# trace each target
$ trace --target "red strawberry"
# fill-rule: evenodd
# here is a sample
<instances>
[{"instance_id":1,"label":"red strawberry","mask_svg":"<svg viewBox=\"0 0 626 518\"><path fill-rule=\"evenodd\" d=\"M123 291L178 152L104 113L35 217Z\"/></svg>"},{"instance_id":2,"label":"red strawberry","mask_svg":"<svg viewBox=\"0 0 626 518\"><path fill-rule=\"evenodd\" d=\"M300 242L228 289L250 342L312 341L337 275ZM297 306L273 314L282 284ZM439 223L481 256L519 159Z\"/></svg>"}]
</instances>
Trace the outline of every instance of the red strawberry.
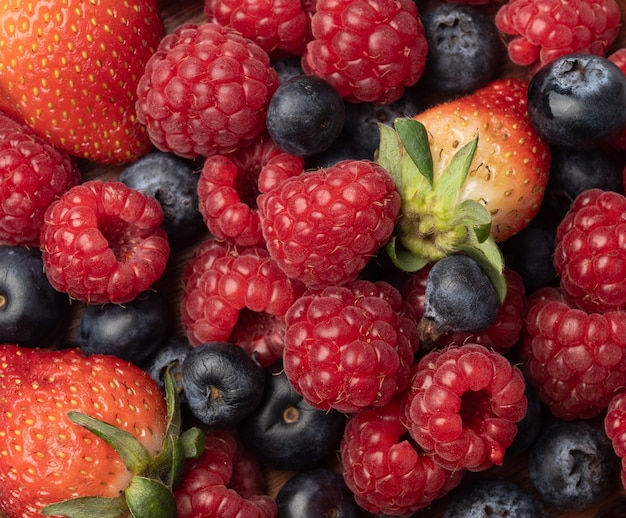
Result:
<instances>
[{"instance_id":1,"label":"red strawberry","mask_svg":"<svg viewBox=\"0 0 626 518\"><path fill-rule=\"evenodd\" d=\"M9 0L0 0L0 107L26 123L56 146L78 156L101 162L111 163L130 162L147 151L150 145L145 129L135 117L136 85L147 61L153 53L165 31L155 0L135 0L123 2L116 0L101 0L97 2L42 0L24 3Z\"/></svg>"},{"instance_id":2,"label":"red strawberry","mask_svg":"<svg viewBox=\"0 0 626 518\"><path fill-rule=\"evenodd\" d=\"M111 356L99 355L85 356L77 349L54 350L5 345L0 345L0 510L9 517L32 518L48 515L79 516L70 513L80 503L89 516L126 516L130 507L135 516L174 516L154 512L155 502L165 510L176 506L171 489L182 469L174 467L174 460L181 452L177 435L181 420L175 403L167 404L156 382L146 373L132 364ZM173 393L171 377L167 383L169 395ZM72 500L80 497L95 497L88 500ZM119 514L105 514L113 509Z\"/></svg>"}]
</instances>

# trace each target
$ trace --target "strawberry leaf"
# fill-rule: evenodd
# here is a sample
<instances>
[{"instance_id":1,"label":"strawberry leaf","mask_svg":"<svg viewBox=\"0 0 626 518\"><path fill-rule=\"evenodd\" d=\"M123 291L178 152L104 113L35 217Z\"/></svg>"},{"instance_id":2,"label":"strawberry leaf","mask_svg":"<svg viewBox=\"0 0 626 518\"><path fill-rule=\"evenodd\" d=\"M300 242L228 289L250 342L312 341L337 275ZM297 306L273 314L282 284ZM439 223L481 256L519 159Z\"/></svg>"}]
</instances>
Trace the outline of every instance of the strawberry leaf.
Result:
<instances>
[{"instance_id":1,"label":"strawberry leaf","mask_svg":"<svg viewBox=\"0 0 626 518\"><path fill-rule=\"evenodd\" d=\"M131 479L129 487L125 491L125 495L127 504L132 514L133 518L174 518L177 512L175 499L169 488L159 481L153 479L136 476Z\"/></svg>"},{"instance_id":2,"label":"strawberry leaf","mask_svg":"<svg viewBox=\"0 0 626 518\"><path fill-rule=\"evenodd\" d=\"M497 292L501 303L504 301L507 291L507 285L505 276L503 275L504 265L504 259L500 249L491 235L489 238L480 243L476 243L465 242L459 249L460 253L464 253L475 260L478 263L489 278Z\"/></svg>"},{"instance_id":3,"label":"strawberry leaf","mask_svg":"<svg viewBox=\"0 0 626 518\"><path fill-rule=\"evenodd\" d=\"M379 122L380 143L376 154L376 162L380 165L390 174L394 181L396 188L400 189L402 176L401 166L403 151L397 133L390 127Z\"/></svg>"},{"instance_id":4,"label":"strawberry leaf","mask_svg":"<svg viewBox=\"0 0 626 518\"><path fill-rule=\"evenodd\" d=\"M392 237L388 242L386 246L387 252L393 264L403 271L410 272L418 271L428 264L430 262L424 257L416 254L402 247L395 237Z\"/></svg>"},{"instance_id":5,"label":"strawberry leaf","mask_svg":"<svg viewBox=\"0 0 626 518\"><path fill-rule=\"evenodd\" d=\"M492 218L487 209L480 203L474 200L465 200L457 206L454 213L459 225L462 224L472 226L475 232L477 241L480 243L484 242L490 235Z\"/></svg>"},{"instance_id":6,"label":"strawberry leaf","mask_svg":"<svg viewBox=\"0 0 626 518\"><path fill-rule=\"evenodd\" d=\"M41 511L42 516L63 516L69 518L114 518L128 515L128 507L126 503L125 498L122 496L117 498L95 497L81 497L45 506Z\"/></svg>"},{"instance_id":7,"label":"strawberry leaf","mask_svg":"<svg viewBox=\"0 0 626 518\"><path fill-rule=\"evenodd\" d=\"M419 172L426 178L430 185L432 185L434 176L432 156L425 127L417 120L409 118L395 118L394 125L399 138L407 153L415 164Z\"/></svg>"}]
</instances>

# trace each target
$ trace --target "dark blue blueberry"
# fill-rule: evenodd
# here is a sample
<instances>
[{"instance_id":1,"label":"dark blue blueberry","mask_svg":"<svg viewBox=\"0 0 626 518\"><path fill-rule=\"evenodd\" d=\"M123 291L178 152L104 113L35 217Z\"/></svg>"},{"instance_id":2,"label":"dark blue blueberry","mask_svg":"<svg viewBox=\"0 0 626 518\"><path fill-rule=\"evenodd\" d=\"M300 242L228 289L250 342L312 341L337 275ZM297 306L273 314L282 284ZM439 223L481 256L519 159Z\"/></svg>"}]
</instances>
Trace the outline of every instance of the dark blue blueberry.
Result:
<instances>
[{"instance_id":1,"label":"dark blue blueberry","mask_svg":"<svg viewBox=\"0 0 626 518\"><path fill-rule=\"evenodd\" d=\"M426 86L434 91L458 94L470 93L496 78L505 53L505 49L493 20L476 7L449 3L439 5L426 12L422 19L428 44L428 51L423 81Z\"/></svg>"},{"instance_id":2,"label":"dark blue blueberry","mask_svg":"<svg viewBox=\"0 0 626 518\"><path fill-rule=\"evenodd\" d=\"M171 244L182 243L197 235L206 228L198 208L197 186L199 177L192 162L170 153L160 152L153 152L144 156L124 169L119 176L119 181L134 189L154 197L159 201L164 213L163 229L167 232Z\"/></svg>"},{"instance_id":3,"label":"dark blue blueberry","mask_svg":"<svg viewBox=\"0 0 626 518\"><path fill-rule=\"evenodd\" d=\"M316 518L325 517L348 518L358 518L362 516L360 509L354 501L354 497L341 475L332 470L324 468L300 471L294 475L285 483L276 496L276 502L278 509L278 518Z\"/></svg>"},{"instance_id":4,"label":"dark blue blueberry","mask_svg":"<svg viewBox=\"0 0 626 518\"><path fill-rule=\"evenodd\" d=\"M531 79L528 90L528 113L530 121L537 132L548 144L581 149L598 147L609 142L626 129L626 76L618 67L606 58L588 54L575 53L560 57L541 68Z\"/></svg>"},{"instance_id":5,"label":"dark blue blueberry","mask_svg":"<svg viewBox=\"0 0 626 518\"><path fill-rule=\"evenodd\" d=\"M228 342L209 342L195 347L185 356L181 370L184 392L190 411L200 421L212 427L220 427L236 424L256 409L262 399L265 379L264 370L247 353L242 347Z\"/></svg>"},{"instance_id":6,"label":"dark blue blueberry","mask_svg":"<svg viewBox=\"0 0 626 518\"><path fill-rule=\"evenodd\" d=\"M169 334L173 325L172 312L166 301L159 291L146 291L139 294L134 300L123 305L114 304L96 305L87 306L81 317L78 329L76 333L75 342L86 354L109 354L139 364L152 354Z\"/></svg>"},{"instance_id":7,"label":"dark blue blueberry","mask_svg":"<svg viewBox=\"0 0 626 518\"><path fill-rule=\"evenodd\" d=\"M304 74L302 66L302 61L300 56L290 56L285 58L272 61L272 66L276 72L280 83L284 82L293 77Z\"/></svg>"},{"instance_id":8,"label":"dark blue blueberry","mask_svg":"<svg viewBox=\"0 0 626 518\"><path fill-rule=\"evenodd\" d=\"M611 442L603 430L585 421L552 421L544 428L529 452L528 469L530 481L544 501L560 511L578 511L588 508L601 500L612 487L619 465L618 460L613 451Z\"/></svg>"},{"instance_id":9,"label":"dark blue blueberry","mask_svg":"<svg viewBox=\"0 0 626 518\"><path fill-rule=\"evenodd\" d=\"M500 305L499 297L489 278L476 261L464 255L452 255L437 261L428 273L424 302L424 314L419 326L421 338L424 343L433 343L441 334L451 332L479 332L488 328L496 319Z\"/></svg>"},{"instance_id":10,"label":"dark blue blueberry","mask_svg":"<svg viewBox=\"0 0 626 518\"><path fill-rule=\"evenodd\" d=\"M345 104L336 89L320 77L302 74L287 79L279 85L269 103L266 119L268 133L279 147L290 154L304 157L320 153L330 147L338 137L344 125L345 113Z\"/></svg>"},{"instance_id":11,"label":"dark blue blueberry","mask_svg":"<svg viewBox=\"0 0 626 518\"><path fill-rule=\"evenodd\" d=\"M193 347L186 337L178 335L173 335L166 338L156 350L142 362L138 365L145 371L158 383L160 387L164 390L164 386L163 375L168 367L170 368L177 386L182 401L184 398L181 369L182 363L187 354Z\"/></svg>"},{"instance_id":12,"label":"dark blue blueberry","mask_svg":"<svg viewBox=\"0 0 626 518\"><path fill-rule=\"evenodd\" d=\"M66 294L56 291L50 284L45 274L41 253L37 249L18 246L0 245L0 343L13 343L29 347L45 347L51 345L46 342L57 329L65 314L69 304L69 300Z\"/></svg>"},{"instance_id":13,"label":"dark blue blueberry","mask_svg":"<svg viewBox=\"0 0 626 518\"><path fill-rule=\"evenodd\" d=\"M517 423L517 432L513 442L506 451L506 454L509 458L520 453L528 451L530 447L534 444L540 433L543 420L543 406L536 390L532 384L526 381L525 393L528 402L527 411L523 419Z\"/></svg>"},{"instance_id":14,"label":"dark blue blueberry","mask_svg":"<svg viewBox=\"0 0 626 518\"><path fill-rule=\"evenodd\" d=\"M286 376L282 367L282 361L266 369L265 385L263 397L257 409L239 423L239 435L248 449L264 467L281 470L299 471L317 468L335 462L346 421L346 416L338 412L315 409L305 402L300 394L295 391Z\"/></svg>"},{"instance_id":15,"label":"dark blue blueberry","mask_svg":"<svg viewBox=\"0 0 626 518\"><path fill-rule=\"evenodd\" d=\"M547 516L539 502L529 493L514 482L496 479L484 479L463 488L451 496L442 518L546 518Z\"/></svg>"}]
</instances>

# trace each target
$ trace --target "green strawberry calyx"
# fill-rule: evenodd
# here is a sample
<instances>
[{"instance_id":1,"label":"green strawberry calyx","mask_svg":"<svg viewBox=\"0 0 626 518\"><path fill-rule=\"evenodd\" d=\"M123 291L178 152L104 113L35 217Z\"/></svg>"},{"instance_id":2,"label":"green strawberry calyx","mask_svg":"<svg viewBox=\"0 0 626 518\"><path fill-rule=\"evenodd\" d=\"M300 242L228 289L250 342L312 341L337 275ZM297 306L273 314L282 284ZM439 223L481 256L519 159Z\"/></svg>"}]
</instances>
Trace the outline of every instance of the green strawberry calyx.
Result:
<instances>
[{"instance_id":1,"label":"green strawberry calyx","mask_svg":"<svg viewBox=\"0 0 626 518\"><path fill-rule=\"evenodd\" d=\"M180 410L180 404L173 375L168 367L164 376L168 422L166 434L162 449L156 456L152 456L146 449L131 433L77 411L68 411L68 416L71 421L86 428L111 446L119 455L133 476L128 487L120 497L80 497L49 505L42 509L43 516L64 516L70 518L112 518L126 516L137 518L174 518L176 514L176 505L173 493L174 486L182 475L186 458L198 458L204 449L204 433L197 427L190 428L181 433L182 420Z\"/></svg>"},{"instance_id":2,"label":"green strawberry calyx","mask_svg":"<svg viewBox=\"0 0 626 518\"><path fill-rule=\"evenodd\" d=\"M393 127L380 123L380 143L376 159L378 163L388 171L393 178L402 200L401 213L391 238L385 247L393 263L403 271L415 272L427 265L452 254L464 254L475 259L489 277L502 301L506 295L506 281L503 274L504 262L500 249L491 235L491 216L486 208L474 199L461 199L461 193L477 148L478 135L460 147L444 170L435 175L432 156L427 131L422 123L412 118L396 118Z\"/></svg>"}]
</instances>

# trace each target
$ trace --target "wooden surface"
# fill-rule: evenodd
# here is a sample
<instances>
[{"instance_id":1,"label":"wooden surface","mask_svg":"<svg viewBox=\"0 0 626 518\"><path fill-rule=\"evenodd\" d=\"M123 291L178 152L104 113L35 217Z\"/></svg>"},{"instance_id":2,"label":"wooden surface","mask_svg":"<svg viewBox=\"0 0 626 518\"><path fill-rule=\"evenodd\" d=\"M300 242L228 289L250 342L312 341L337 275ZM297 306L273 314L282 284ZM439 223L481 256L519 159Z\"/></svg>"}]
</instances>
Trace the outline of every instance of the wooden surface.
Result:
<instances>
[{"instance_id":1,"label":"wooden surface","mask_svg":"<svg viewBox=\"0 0 626 518\"><path fill-rule=\"evenodd\" d=\"M173 314L178 318L178 302L180 298L180 277L186 261L204 236L200 236L197 240L174 251L166 275L156 286L169 296ZM202 0L162 0L159 2L167 33L170 32L183 22L197 22L205 20ZM626 499L617 478L613 493L597 506L584 512L572 513L561 513L547 508L548 516L556 518L611 518L621 516L626 518ZM480 474L471 474L466 477L467 481L483 477L507 478L518 483L532 493L533 489L529 483L524 454L511 459L502 468L496 468ZM115 179L122 169L121 167L100 166L90 163L84 162L80 164L85 179L98 178ZM274 497L278 490L291 474L286 472L267 472L268 493ZM73 308L67 328L62 339L70 341L76 327L76 323L83 308L79 302ZM445 498L417 515L432 518L442 517L445 505ZM502 74L508 76L527 77L526 71L509 65L503 66ZM435 2L419 2L422 12ZM485 8L488 12L494 12L500 4L496 3ZM625 12L626 0L618 0ZM620 44L624 44L624 38L622 34ZM178 322L178 330L182 333L182 328Z\"/></svg>"}]
</instances>

